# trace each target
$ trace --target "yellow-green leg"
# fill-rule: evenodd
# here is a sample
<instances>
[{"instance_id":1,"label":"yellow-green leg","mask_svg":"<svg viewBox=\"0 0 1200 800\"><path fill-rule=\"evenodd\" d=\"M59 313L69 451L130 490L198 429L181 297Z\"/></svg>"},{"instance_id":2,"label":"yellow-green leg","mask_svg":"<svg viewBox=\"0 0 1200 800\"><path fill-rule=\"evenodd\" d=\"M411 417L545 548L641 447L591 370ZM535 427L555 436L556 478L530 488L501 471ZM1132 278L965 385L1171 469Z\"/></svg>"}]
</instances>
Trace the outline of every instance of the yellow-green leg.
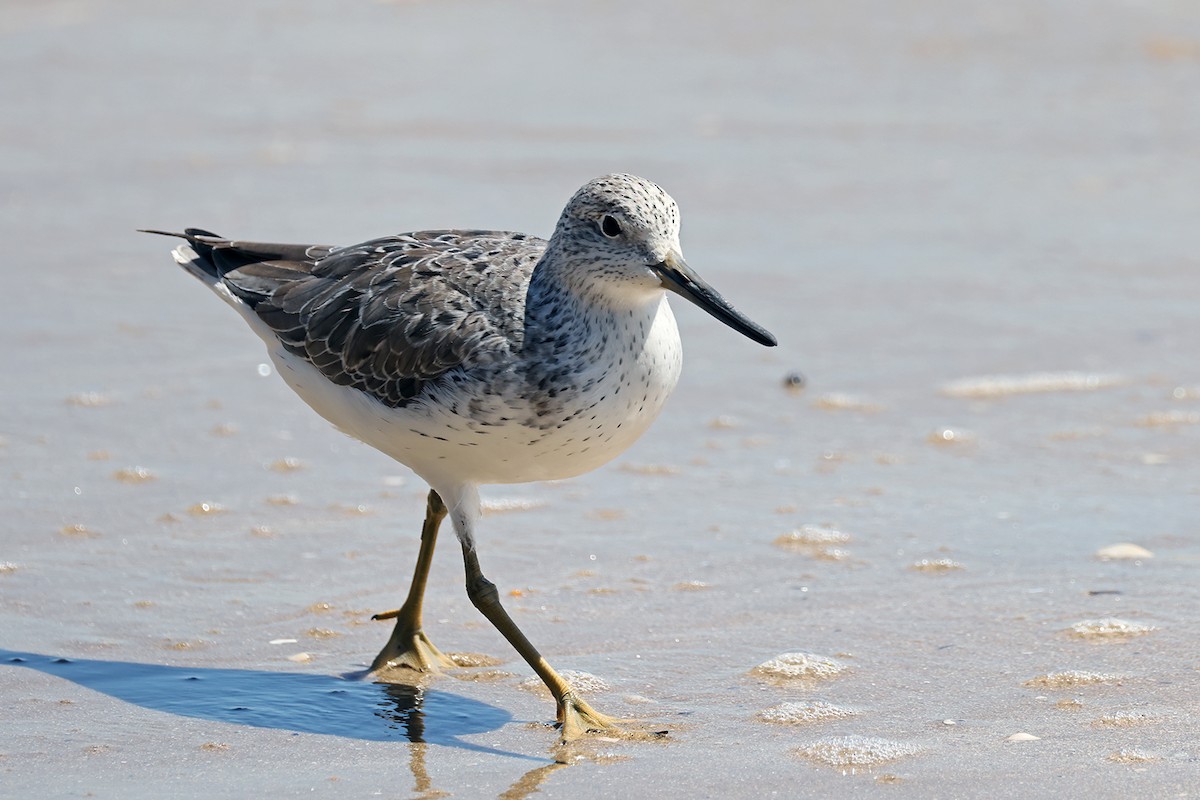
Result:
<instances>
[{"instance_id":1,"label":"yellow-green leg","mask_svg":"<svg viewBox=\"0 0 1200 800\"><path fill-rule=\"evenodd\" d=\"M567 682L551 667L515 624L499 602L499 594L494 584L483 576L474 548L464 544L463 548L466 573L466 588L471 601L502 634L543 681L556 701L561 740L566 743L590 731L610 730L616 727L612 719L594 710L588 703L578 696Z\"/></svg>"},{"instance_id":2,"label":"yellow-green leg","mask_svg":"<svg viewBox=\"0 0 1200 800\"><path fill-rule=\"evenodd\" d=\"M370 671L384 677L387 672L396 669L408 669L420 672L435 672L442 668L455 666L454 662L433 645L424 632L422 626L422 614L423 598L440 524L447 515L447 510L439 495L432 489L428 496L426 517L423 525L419 555L407 598L399 609L374 615L373 620L393 619L397 620L390 639L372 663Z\"/></svg>"}]
</instances>

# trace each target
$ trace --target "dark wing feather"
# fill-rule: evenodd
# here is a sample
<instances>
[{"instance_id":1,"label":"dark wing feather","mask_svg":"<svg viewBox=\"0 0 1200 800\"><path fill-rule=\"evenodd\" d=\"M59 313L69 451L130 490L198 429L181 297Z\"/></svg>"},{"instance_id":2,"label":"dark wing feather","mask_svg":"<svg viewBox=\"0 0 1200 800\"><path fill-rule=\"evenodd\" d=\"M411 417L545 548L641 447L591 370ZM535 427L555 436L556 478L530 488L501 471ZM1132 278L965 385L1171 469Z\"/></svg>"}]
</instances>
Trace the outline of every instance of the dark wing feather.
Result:
<instances>
[{"instance_id":1,"label":"dark wing feather","mask_svg":"<svg viewBox=\"0 0 1200 800\"><path fill-rule=\"evenodd\" d=\"M545 241L519 233L477 231L430 231L383 238L348 247L270 245L229 241L198 231L189 231L189 239L227 286L272 329L289 351L305 358L336 384L358 388L391 407L402 407L450 371L496 360L520 347L523 333L524 296L532 270L545 248Z\"/></svg>"}]
</instances>

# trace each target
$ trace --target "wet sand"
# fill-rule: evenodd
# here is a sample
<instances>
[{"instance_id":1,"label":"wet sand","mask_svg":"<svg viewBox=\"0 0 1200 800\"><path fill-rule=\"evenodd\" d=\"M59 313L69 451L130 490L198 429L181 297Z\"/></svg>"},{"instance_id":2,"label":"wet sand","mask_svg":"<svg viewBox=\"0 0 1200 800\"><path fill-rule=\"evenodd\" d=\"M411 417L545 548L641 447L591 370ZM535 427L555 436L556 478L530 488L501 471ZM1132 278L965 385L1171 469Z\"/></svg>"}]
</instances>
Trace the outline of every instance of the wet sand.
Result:
<instances>
[{"instance_id":1,"label":"wet sand","mask_svg":"<svg viewBox=\"0 0 1200 800\"><path fill-rule=\"evenodd\" d=\"M185 8L153 3L47 2L7 7L0 21L4 302L0 442L0 787L12 797L308 796L463 797L737 797L1192 796L1198 792L1200 393L1196 185L1200 176L1200 11L1187 4L1008 5L863 1L821 10L774 3L561 4L401 3L216 2ZM238 318L171 262L163 243L133 229L195 225L246 238L351 242L388 232L452 225L549 233L565 199L588 177L617 169L656 179L681 203L688 261L782 343L766 353L694 309L676 307L687 353L684 378L663 419L616 464L572 482L489 489L480 558L518 621L556 667L595 676L594 705L669 736L647 742L600 738L555 749L549 700L521 686L531 674L466 600L455 546L437 553L427 604L428 633L445 651L492 656L415 691L354 680L389 632L368 617L400 601L415 553L425 489L399 465L330 429L269 373L263 348ZM808 381L802 392L783 385L798 370Z\"/></svg>"}]
</instances>

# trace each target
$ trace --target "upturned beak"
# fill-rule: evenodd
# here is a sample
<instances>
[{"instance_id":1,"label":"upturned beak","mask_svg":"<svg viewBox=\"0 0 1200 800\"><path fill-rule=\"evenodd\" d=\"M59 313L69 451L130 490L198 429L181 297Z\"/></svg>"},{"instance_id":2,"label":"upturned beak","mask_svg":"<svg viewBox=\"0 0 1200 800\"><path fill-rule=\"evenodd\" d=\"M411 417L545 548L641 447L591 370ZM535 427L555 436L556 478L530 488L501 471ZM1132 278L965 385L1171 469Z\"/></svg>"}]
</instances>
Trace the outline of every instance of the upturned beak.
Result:
<instances>
[{"instance_id":1,"label":"upturned beak","mask_svg":"<svg viewBox=\"0 0 1200 800\"><path fill-rule=\"evenodd\" d=\"M777 340L772 334L740 313L713 288L691 269L680 254L670 251L663 261L650 267L660 276L663 287L680 295L730 327L764 346L777 346Z\"/></svg>"}]
</instances>

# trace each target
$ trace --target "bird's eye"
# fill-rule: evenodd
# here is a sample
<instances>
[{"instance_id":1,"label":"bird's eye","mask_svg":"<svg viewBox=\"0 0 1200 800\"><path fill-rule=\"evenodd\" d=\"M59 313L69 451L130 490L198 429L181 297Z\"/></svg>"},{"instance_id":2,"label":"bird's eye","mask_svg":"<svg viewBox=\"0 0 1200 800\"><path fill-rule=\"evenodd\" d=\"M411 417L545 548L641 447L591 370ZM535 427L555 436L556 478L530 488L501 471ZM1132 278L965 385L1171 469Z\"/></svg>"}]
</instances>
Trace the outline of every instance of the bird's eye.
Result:
<instances>
[{"instance_id":1,"label":"bird's eye","mask_svg":"<svg viewBox=\"0 0 1200 800\"><path fill-rule=\"evenodd\" d=\"M600 226L601 232L607 237L612 238L616 238L623 232L620 224L614 216L606 215L601 218Z\"/></svg>"}]
</instances>

